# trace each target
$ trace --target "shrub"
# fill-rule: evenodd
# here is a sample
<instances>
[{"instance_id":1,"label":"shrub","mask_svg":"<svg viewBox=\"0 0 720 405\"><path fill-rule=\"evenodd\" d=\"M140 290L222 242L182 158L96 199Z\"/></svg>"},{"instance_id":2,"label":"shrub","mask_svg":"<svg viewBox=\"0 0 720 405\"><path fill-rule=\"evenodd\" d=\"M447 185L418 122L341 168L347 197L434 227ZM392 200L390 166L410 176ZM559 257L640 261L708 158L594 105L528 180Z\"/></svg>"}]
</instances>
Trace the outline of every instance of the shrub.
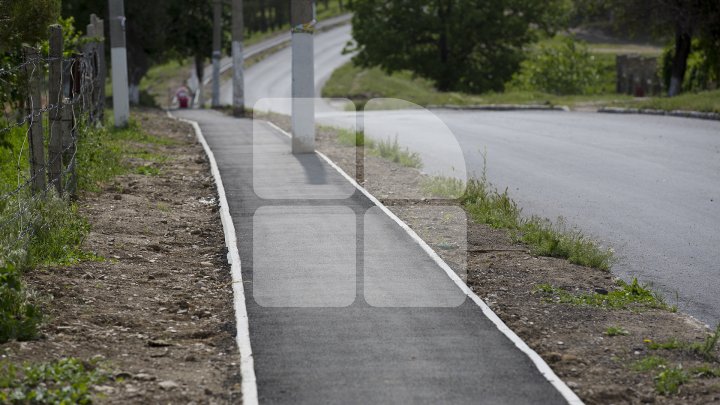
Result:
<instances>
[{"instance_id":1,"label":"shrub","mask_svg":"<svg viewBox=\"0 0 720 405\"><path fill-rule=\"evenodd\" d=\"M716 88L720 79L720 68L714 60L717 56L713 55L713 53L697 39L693 39L691 47L691 52L688 57L685 75L683 80L682 91L695 92ZM675 53L674 44L670 44L665 49L661 57L659 67L665 88L669 88L672 70L672 65Z\"/></svg>"},{"instance_id":2,"label":"shrub","mask_svg":"<svg viewBox=\"0 0 720 405\"><path fill-rule=\"evenodd\" d=\"M551 43L541 43L536 50L531 53L530 57L521 63L520 71L514 75L509 87L516 90L539 91L561 95L584 94L593 94L602 92L602 67L600 62L591 54L584 42L577 41L571 37L563 37Z\"/></svg>"}]
</instances>

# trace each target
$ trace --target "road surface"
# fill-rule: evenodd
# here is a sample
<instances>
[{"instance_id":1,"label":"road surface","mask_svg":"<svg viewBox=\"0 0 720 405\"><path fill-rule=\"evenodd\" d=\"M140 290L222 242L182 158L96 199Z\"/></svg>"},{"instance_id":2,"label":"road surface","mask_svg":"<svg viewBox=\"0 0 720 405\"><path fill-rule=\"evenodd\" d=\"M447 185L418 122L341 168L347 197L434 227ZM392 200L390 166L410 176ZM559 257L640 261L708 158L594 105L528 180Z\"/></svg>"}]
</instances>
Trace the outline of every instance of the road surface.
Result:
<instances>
[{"instance_id":1,"label":"road surface","mask_svg":"<svg viewBox=\"0 0 720 405\"><path fill-rule=\"evenodd\" d=\"M489 112L436 110L432 112L402 110L365 113L365 129L368 136L376 138L397 137L401 144L422 155L425 171L431 174L460 175L482 173L484 152L487 157L487 174L490 181L501 189L508 188L525 212L551 218L563 216L568 224L578 227L616 250L619 261L613 268L614 273L627 280L636 277L660 290L671 304L678 303L681 309L712 325L720 322L720 157L720 122L671 117L548 111ZM290 97L290 50L286 49L251 67L246 73L248 106L264 97ZM317 91L332 72L350 58L340 52L350 37L350 28L346 26L315 36ZM318 115L319 122L351 127L357 121L351 113L335 112L321 104ZM287 103L275 103L276 111L289 112ZM223 99L229 100L231 88L225 85Z\"/></svg>"}]
</instances>

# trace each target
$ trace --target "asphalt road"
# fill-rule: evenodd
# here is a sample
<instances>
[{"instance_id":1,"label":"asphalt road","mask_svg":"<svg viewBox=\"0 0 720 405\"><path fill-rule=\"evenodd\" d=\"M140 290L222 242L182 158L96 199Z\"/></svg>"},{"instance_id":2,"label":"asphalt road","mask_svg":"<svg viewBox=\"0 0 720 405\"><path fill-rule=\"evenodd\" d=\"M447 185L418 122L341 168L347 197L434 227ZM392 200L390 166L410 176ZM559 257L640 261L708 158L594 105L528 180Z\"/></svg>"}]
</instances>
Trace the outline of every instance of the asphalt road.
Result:
<instances>
[{"instance_id":1,"label":"asphalt road","mask_svg":"<svg viewBox=\"0 0 720 405\"><path fill-rule=\"evenodd\" d=\"M612 271L626 280L636 277L663 292L671 305L678 303L681 309L712 325L720 322L720 168L720 122L670 117L546 111L482 112L437 110L432 112L403 110L365 113L365 134L375 138L397 137L399 142L422 156L426 173L465 176L465 172L478 175L483 169L483 151L487 158L488 179L501 189L508 188L525 212L551 218L563 216L568 224L579 228L615 249L619 258ZM247 99L250 106L262 97L290 97L290 49L285 49L247 70ZM334 69L350 58L339 53L351 36L348 26L316 35L316 82L318 90ZM357 122L352 114L332 111L326 104L318 108L318 121L328 124L351 126ZM274 102L272 109L289 113L288 104ZM229 96L230 87L224 87L223 99Z\"/></svg>"}]
</instances>

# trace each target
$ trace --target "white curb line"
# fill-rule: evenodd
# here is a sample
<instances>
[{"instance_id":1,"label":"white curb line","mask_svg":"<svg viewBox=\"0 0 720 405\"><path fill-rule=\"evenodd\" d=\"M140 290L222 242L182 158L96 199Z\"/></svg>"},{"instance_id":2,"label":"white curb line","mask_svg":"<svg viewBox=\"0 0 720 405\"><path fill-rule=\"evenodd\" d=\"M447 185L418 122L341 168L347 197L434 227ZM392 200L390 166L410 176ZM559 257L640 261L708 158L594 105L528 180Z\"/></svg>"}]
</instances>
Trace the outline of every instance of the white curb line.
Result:
<instances>
[{"instance_id":1,"label":"white curb line","mask_svg":"<svg viewBox=\"0 0 720 405\"><path fill-rule=\"evenodd\" d=\"M322 152L316 151L318 155L337 171L401 227L447 274L463 292L479 306L486 317L490 319L501 332L515 344L517 348L529 357L546 380L556 388L570 405L579 405L583 404L582 400L560 379L543 359L507 326L492 310L486 303L468 287L435 251L404 222L326 156ZM272 127L286 136L291 137L289 133L271 122L266 122Z\"/></svg>"},{"instance_id":2,"label":"white curb line","mask_svg":"<svg viewBox=\"0 0 720 405\"><path fill-rule=\"evenodd\" d=\"M167 110L168 117L191 124L199 141L203 147L211 166L211 171L217 187L219 202L219 212L224 230L225 242L228 249L227 259L231 269L236 327L236 341L240 355L240 361L242 401L244 405L258 405L257 387L249 331L249 327L244 288L241 271L241 262L237 244L236 234L220 173L213 153L206 141L197 122L175 117Z\"/></svg>"}]
</instances>

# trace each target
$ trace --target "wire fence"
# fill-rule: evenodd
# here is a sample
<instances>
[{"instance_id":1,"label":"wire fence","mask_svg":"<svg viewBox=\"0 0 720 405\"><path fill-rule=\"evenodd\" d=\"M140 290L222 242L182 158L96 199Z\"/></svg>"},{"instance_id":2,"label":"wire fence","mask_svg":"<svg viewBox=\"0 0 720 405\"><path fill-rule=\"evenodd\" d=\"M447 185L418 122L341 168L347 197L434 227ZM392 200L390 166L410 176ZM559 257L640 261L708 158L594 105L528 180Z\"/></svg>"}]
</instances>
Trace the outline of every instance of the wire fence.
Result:
<instances>
[{"instance_id":1,"label":"wire fence","mask_svg":"<svg viewBox=\"0 0 720 405\"><path fill-rule=\"evenodd\" d=\"M48 207L66 204L77 196L78 137L82 135L82 128L102 125L104 110L105 55L102 37L89 38L81 48L70 52L62 48L62 29L51 25L49 56L41 55L38 49L24 46L22 62L14 66L6 66L0 69L0 79L7 84L12 78L19 91L23 96L22 108L11 111L7 105L2 105L7 123L0 122L0 140L9 139L16 143L2 155L0 177L0 265L28 252L28 247L34 237L46 231L52 221L41 217L49 212Z\"/></svg>"}]
</instances>

